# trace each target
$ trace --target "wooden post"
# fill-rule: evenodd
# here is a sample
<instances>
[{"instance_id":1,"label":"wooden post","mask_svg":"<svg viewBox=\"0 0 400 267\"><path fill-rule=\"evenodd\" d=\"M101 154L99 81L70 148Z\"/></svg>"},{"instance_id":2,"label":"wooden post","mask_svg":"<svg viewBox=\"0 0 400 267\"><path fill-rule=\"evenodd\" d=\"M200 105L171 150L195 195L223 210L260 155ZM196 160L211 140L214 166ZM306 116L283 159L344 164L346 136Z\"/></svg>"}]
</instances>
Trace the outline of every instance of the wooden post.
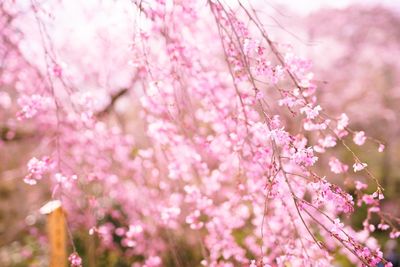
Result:
<instances>
[{"instance_id":1,"label":"wooden post","mask_svg":"<svg viewBox=\"0 0 400 267\"><path fill-rule=\"evenodd\" d=\"M49 264L50 267L67 267L67 234L65 213L62 208L60 201L56 200L55 201L51 201L42 207L40 211L43 214L47 214L47 228L49 244L50 253Z\"/></svg>"}]
</instances>

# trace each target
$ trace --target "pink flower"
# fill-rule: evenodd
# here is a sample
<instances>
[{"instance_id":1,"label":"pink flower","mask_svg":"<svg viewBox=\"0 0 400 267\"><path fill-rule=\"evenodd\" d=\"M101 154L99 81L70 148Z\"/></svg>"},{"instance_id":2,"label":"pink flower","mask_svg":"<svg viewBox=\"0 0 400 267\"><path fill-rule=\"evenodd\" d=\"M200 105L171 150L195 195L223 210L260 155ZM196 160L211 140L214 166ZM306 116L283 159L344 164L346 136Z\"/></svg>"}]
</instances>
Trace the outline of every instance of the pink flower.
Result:
<instances>
[{"instance_id":1,"label":"pink flower","mask_svg":"<svg viewBox=\"0 0 400 267\"><path fill-rule=\"evenodd\" d=\"M199 210L195 210L195 211L190 214L190 215L186 217L186 223L189 224L191 229L197 230L202 228L204 224L204 223L200 221L200 218L201 214Z\"/></svg>"},{"instance_id":2,"label":"pink flower","mask_svg":"<svg viewBox=\"0 0 400 267\"><path fill-rule=\"evenodd\" d=\"M311 104L309 104L304 107L300 109L301 114L302 113L305 113L307 118L310 119L315 119L319 114L319 112L323 109L318 105L314 107L313 108Z\"/></svg>"},{"instance_id":3,"label":"pink flower","mask_svg":"<svg viewBox=\"0 0 400 267\"><path fill-rule=\"evenodd\" d=\"M174 207L163 208L161 212L161 218L163 222L167 223L171 223L171 221L175 220L179 215L181 213L181 209L178 207L172 206Z\"/></svg>"},{"instance_id":4,"label":"pink flower","mask_svg":"<svg viewBox=\"0 0 400 267\"><path fill-rule=\"evenodd\" d=\"M262 49L260 46L260 42L257 40L246 38L243 43L243 53L247 56L256 53L260 55L262 54Z\"/></svg>"},{"instance_id":5,"label":"pink flower","mask_svg":"<svg viewBox=\"0 0 400 267\"><path fill-rule=\"evenodd\" d=\"M330 148L335 146L336 144L336 140L333 136L329 135L328 135L323 139L319 139L318 141L321 146L325 148Z\"/></svg>"},{"instance_id":6,"label":"pink flower","mask_svg":"<svg viewBox=\"0 0 400 267\"><path fill-rule=\"evenodd\" d=\"M303 100L296 98L292 96L288 95L278 101L278 104L281 106L285 105L289 107L290 108L297 106L303 103Z\"/></svg>"},{"instance_id":7,"label":"pink flower","mask_svg":"<svg viewBox=\"0 0 400 267\"><path fill-rule=\"evenodd\" d=\"M368 227L369 232L374 232L376 228L375 227L373 224L369 224Z\"/></svg>"},{"instance_id":8,"label":"pink flower","mask_svg":"<svg viewBox=\"0 0 400 267\"><path fill-rule=\"evenodd\" d=\"M274 129L269 132L271 138L277 142L277 144L282 145L286 145L290 143L290 136L288 132L287 132L282 128L280 129Z\"/></svg>"},{"instance_id":9,"label":"pink flower","mask_svg":"<svg viewBox=\"0 0 400 267\"><path fill-rule=\"evenodd\" d=\"M140 235L143 231L143 227L140 225L130 225L128 230L125 234L127 238L131 239Z\"/></svg>"},{"instance_id":10,"label":"pink flower","mask_svg":"<svg viewBox=\"0 0 400 267\"><path fill-rule=\"evenodd\" d=\"M379 225L378 223L378 229L380 229L384 231L385 230L389 229L391 227L387 224L380 223Z\"/></svg>"},{"instance_id":11,"label":"pink flower","mask_svg":"<svg viewBox=\"0 0 400 267\"><path fill-rule=\"evenodd\" d=\"M357 190L359 190L366 189L368 186L366 184L359 181L355 181L355 186Z\"/></svg>"},{"instance_id":12,"label":"pink flower","mask_svg":"<svg viewBox=\"0 0 400 267\"><path fill-rule=\"evenodd\" d=\"M68 258L69 261L71 265L71 267L81 267L82 265L82 260L80 256L75 252L73 252Z\"/></svg>"},{"instance_id":13,"label":"pink flower","mask_svg":"<svg viewBox=\"0 0 400 267\"><path fill-rule=\"evenodd\" d=\"M314 156L314 153L312 148L310 147L307 148L299 149L291 156L292 161L293 159L295 163L302 166L312 166L318 159L318 157Z\"/></svg>"},{"instance_id":14,"label":"pink flower","mask_svg":"<svg viewBox=\"0 0 400 267\"><path fill-rule=\"evenodd\" d=\"M400 231L392 231L389 235L390 238L395 239L400 237Z\"/></svg>"},{"instance_id":15,"label":"pink flower","mask_svg":"<svg viewBox=\"0 0 400 267\"><path fill-rule=\"evenodd\" d=\"M368 212L372 213L373 212L378 213L380 210L380 208L376 206L372 206L374 207L370 207L368 210Z\"/></svg>"},{"instance_id":16,"label":"pink flower","mask_svg":"<svg viewBox=\"0 0 400 267\"><path fill-rule=\"evenodd\" d=\"M145 267L156 267L161 266L162 260L161 262L161 258L157 256L152 256L147 259L146 260L144 265L142 266Z\"/></svg>"},{"instance_id":17,"label":"pink flower","mask_svg":"<svg viewBox=\"0 0 400 267\"><path fill-rule=\"evenodd\" d=\"M346 165L342 163L336 158L332 157L329 162L329 165L332 172L338 174L346 172L348 169L348 165Z\"/></svg>"},{"instance_id":18,"label":"pink flower","mask_svg":"<svg viewBox=\"0 0 400 267\"><path fill-rule=\"evenodd\" d=\"M364 169L368 166L366 163L356 162L353 166L354 172L356 172L360 171Z\"/></svg>"},{"instance_id":19,"label":"pink flower","mask_svg":"<svg viewBox=\"0 0 400 267\"><path fill-rule=\"evenodd\" d=\"M10 96L7 92L1 91L0 94L0 108L6 109L10 108L12 104L12 100Z\"/></svg>"},{"instance_id":20,"label":"pink flower","mask_svg":"<svg viewBox=\"0 0 400 267\"><path fill-rule=\"evenodd\" d=\"M55 64L52 69L52 72L54 76L60 78L62 76L63 70L61 66L57 64Z\"/></svg>"},{"instance_id":21,"label":"pink flower","mask_svg":"<svg viewBox=\"0 0 400 267\"><path fill-rule=\"evenodd\" d=\"M312 201L318 206L324 204L328 202L334 205L335 209L341 212L350 213L354 211L353 205L354 207L353 197L349 194L343 191L341 188L326 181L325 177L320 180L316 182L310 184L311 188L313 189L316 194L316 198Z\"/></svg>"},{"instance_id":22,"label":"pink flower","mask_svg":"<svg viewBox=\"0 0 400 267\"><path fill-rule=\"evenodd\" d=\"M366 140L366 137L364 131L358 131L360 132L356 132L353 138L354 143L360 146L364 144Z\"/></svg>"},{"instance_id":23,"label":"pink flower","mask_svg":"<svg viewBox=\"0 0 400 267\"><path fill-rule=\"evenodd\" d=\"M36 159L38 158L33 157L27 164L29 174L24 177L24 182L28 184L33 185L37 184L37 180L38 181L42 179L44 174L49 171L52 167L52 163L49 157L43 157L42 160Z\"/></svg>"},{"instance_id":24,"label":"pink flower","mask_svg":"<svg viewBox=\"0 0 400 267\"><path fill-rule=\"evenodd\" d=\"M52 107L53 104L53 100L49 97L37 94L30 95L32 96L23 95L18 99L18 103L21 107L21 109L17 114L18 119L22 120L23 119L30 119L36 116L37 114L42 113L48 110Z\"/></svg>"},{"instance_id":25,"label":"pink flower","mask_svg":"<svg viewBox=\"0 0 400 267\"><path fill-rule=\"evenodd\" d=\"M378 148L378 152L383 152L385 148L385 145L381 144L380 144Z\"/></svg>"},{"instance_id":26,"label":"pink flower","mask_svg":"<svg viewBox=\"0 0 400 267\"><path fill-rule=\"evenodd\" d=\"M373 196L369 195L364 195L362 198L362 199L365 203L367 205L372 205L377 203L377 202L374 198Z\"/></svg>"},{"instance_id":27,"label":"pink flower","mask_svg":"<svg viewBox=\"0 0 400 267\"><path fill-rule=\"evenodd\" d=\"M379 198L377 199L382 200L384 199L384 196L381 192L377 191L375 192L371 195L375 198Z\"/></svg>"},{"instance_id":28,"label":"pink flower","mask_svg":"<svg viewBox=\"0 0 400 267\"><path fill-rule=\"evenodd\" d=\"M343 113L340 116L340 117L337 123L337 129L339 130L343 130L347 127L349 123L349 119L347 115Z\"/></svg>"},{"instance_id":29,"label":"pink flower","mask_svg":"<svg viewBox=\"0 0 400 267\"><path fill-rule=\"evenodd\" d=\"M344 225L340 220L341 219L338 218L334 219L332 228L331 229L331 233L335 235L339 235L340 233L343 229Z\"/></svg>"},{"instance_id":30,"label":"pink flower","mask_svg":"<svg viewBox=\"0 0 400 267\"><path fill-rule=\"evenodd\" d=\"M261 100L265 97L264 96L263 92L259 91L257 91L255 98L256 96L256 100Z\"/></svg>"},{"instance_id":31,"label":"pink flower","mask_svg":"<svg viewBox=\"0 0 400 267\"><path fill-rule=\"evenodd\" d=\"M348 132L349 117L342 113L337 120L326 114L315 93L318 80L311 71L311 62L298 57L276 42L269 42L267 33L261 40L254 23L241 22L239 14L215 0L198 12L198 1L173 1L157 0L141 6L143 15L137 17L137 24L146 24L146 32L139 30L132 36L117 29L129 29L130 14L120 14L120 27L110 28L110 36L103 24L93 33L102 32L101 36L90 38L92 48L79 54L66 43L54 42L54 46L45 41L44 49L52 48L48 58L26 67L17 50L10 53L15 59L15 69L7 70L0 76L13 75L16 81L4 86L20 104L19 118L31 118L25 125L12 125L12 131L34 131L37 151L57 156L57 171L48 158L32 158L28 164L25 182L35 184L49 176L49 189L59 201L46 206L50 210L61 205L69 215L75 229L90 227L89 235L96 234L100 250L116 252L133 261L131 267L156 267L168 265L169 255L186 244L196 251L200 241L204 259L195 260L204 266L217 267L249 266L333 266L335 259L329 254L347 247L369 265L375 266L381 256L368 232L375 228L368 219L362 234L334 218L354 212L354 197L322 175L326 166L316 166L319 154L337 145ZM333 173L349 175L350 166L339 161L340 149L331 149L328 155L320 155ZM367 203L368 214L377 217L380 194L370 195L356 190L358 204ZM323 227L309 227L329 249L323 250L306 232L300 219L307 225L313 226L316 219ZM72 267L82 267L83 261L76 251L67 257ZM73 64L71 71L54 61L53 56L60 54ZM355 144L363 144L366 138L363 131L354 135ZM360 171L367 166L355 157L354 171ZM31 69L46 65L49 58L48 77L40 67L31 75ZM204 22L207 16L215 18L218 28ZM11 103L0 94L0 110ZM101 10L94 9L89 15L96 21L97 14L106 14ZM124 43L128 36L134 44L127 50ZM366 189L366 184L355 182L357 190ZM312 215L302 217L296 211L296 202L301 213ZM134 69L125 67L129 58L133 64ZM33 48L40 48L41 44L33 43ZM7 113L3 121L8 124ZM25 24L20 20L15 26Z\"/></svg>"}]
</instances>

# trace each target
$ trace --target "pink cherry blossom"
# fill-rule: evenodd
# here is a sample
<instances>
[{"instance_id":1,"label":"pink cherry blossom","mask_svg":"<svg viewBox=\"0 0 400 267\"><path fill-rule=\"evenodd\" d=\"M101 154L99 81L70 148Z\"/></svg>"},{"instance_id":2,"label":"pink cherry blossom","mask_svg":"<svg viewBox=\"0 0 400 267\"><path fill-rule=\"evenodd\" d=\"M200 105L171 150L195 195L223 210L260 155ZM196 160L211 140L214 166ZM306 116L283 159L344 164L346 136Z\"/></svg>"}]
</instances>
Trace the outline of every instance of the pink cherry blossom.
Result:
<instances>
[{"instance_id":1,"label":"pink cherry blossom","mask_svg":"<svg viewBox=\"0 0 400 267\"><path fill-rule=\"evenodd\" d=\"M332 157L329 161L329 165L332 172L338 174L342 173L347 172L348 168L348 166L342 163L336 158Z\"/></svg>"},{"instance_id":2,"label":"pink cherry blossom","mask_svg":"<svg viewBox=\"0 0 400 267\"><path fill-rule=\"evenodd\" d=\"M68 259L70 263L71 267L81 267L82 265L82 260L79 255L75 252L71 254L70 254L68 258Z\"/></svg>"},{"instance_id":3,"label":"pink cherry blossom","mask_svg":"<svg viewBox=\"0 0 400 267\"><path fill-rule=\"evenodd\" d=\"M300 109L300 112L306 114L306 117L309 119L315 119L319 114L319 112L323 109L318 105L314 107L312 107L309 103L308 105Z\"/></svg>"},{"instance_id":4,"label":"pink cherry blossom","mask_svg":"<svg viewBox=\"0 0 400 267\"><path fill-rule=\"evenodd\" d=\"M310 166L314 165L318 158L317 156L314 156L313 149L310 147L306 148L298 149L291 157L296 164L303 166Z\"/></svg>"},{"instance_id":5,"label":"pink cherry blossom","mask_svg":"<svg viewBox=\"0 0 400 267\"><path fill-rule=\"evenodd\" d=\"M365 131L354 132L353 127L361 125L343 113L344 109L330 109L319 97L331 89L322 80L332 77L320 77L311 60L301 57L297 48L286 44L257 18L262 14L245 3L235 6L219 1L208 1L206 5L193 0L181 1L151 1L101 4L86 0L71 9L69 0L64 3L31 1L29 5L0 5L0 33L2 66L0 84L8 92L0 94L0 108L4 113L5 132L0 144L14 141L29 145L20 160L25 184L39 184L46 197L43 216L56 208L63 208L67 214L66 221L71 236L68 260L73 267L82 266L83 261L74 249L75 237L87 232L96 242L95 254L104 253L131 260L131 266L199 265L215 267L252 266L332 266L335 262L334 251L356 264L386 263L372 232L381 229L397 239L399 231L386 218L380 205L383 189L371 172L349 173L349 156L354 160L353 171L358 172L367 168L365 150L353 151L347 136L352 132L354 144L362 146L367 139L380 144ZM367 215L360 232L349 225L355 206L366 206ZM59 25L59 20L72 15L81 23L80 28L73 24ZM193 256L195 262L179 262ZM338 97L327 102L341 102Z\"/></svg>"},{"instance_id":6,"label":"pink cherry blossom","mask_svg":"<svg viewBox=\"0 0 400 267\"><path fill-rule=\"evenodd\" d=\"M366 163L357 162L353 164L353 168L354 172L356 172L360 171L364 169L368 166Z\"/></svg>"},{"instance_id":7,"label":"pink cherry blossom","mask_svg":"<svg viewBox=\"0 0 400 267\"><path fill-rule=\"evenodd\" d=\"M367 188L368 187L367 184L363 183L359 181L355 181L355 186L357 190L362 190Z\"/></svg>"},{"instance_id":8,"label":"pink cherry blossom","mask_svg":"<svg viewBox=\"0 0 400 267\"><path fill-rule=\"evenodd\" d=\"M354 143L360 146L364 144L366 140L366 137L364 131L360 131L355 133L353 139Z\"/></svg>"},{"instance_id":9,"label":"pink cherry blossom","mask_svg":"<svg viewBox=\"0 0 400 267\"><path fill-rule=\"evenodd\" d=\"M380 144L378 148L379 153L380 152L383 152L385 148L386 147L382 144Z\"/></svg>"},{"instance_id":10,"label":"pink cherry blossom","mask_svg":"<svg viewBox=\"0 0 400 267\"><path fill-rule=\"evenodd\" d=\"M40 160L35 157L34 157L28 162L27 166L28 168L28 173L24 178L24 182L28 184L33 185L37 184L38 181L42 179L45 174L53 168L53 163L50 158L46 157L44 157Z\"/></svg>"},{"instance_id":11,"label":"pink cherry blossom","mask_svg":"<svg viewBox=\"0 0 400 267\"><path fill-rule=\"evenodd\" d=\"M343 112L340 116L340 117L337 123L337 129L340 130L344 130L346 126L347 127L349 123L349 119L347 115L344 113Z\"/></svg>"},{"instance_id":12,"label":"pink cherry blossom","mask_svg":"<svg viewBox=\"0 0 400 267\"><path fill-rule=\"evenodd\" d=\"M336 146L337 142L336 144L336 139L332 136L331 135L327 135L324 139L321 139L318 141L321 146L325 148L330 148Z\"/></svg>"},{"instance_id":13,"label":"pink cherry blossom","mask_svg":"<svg viewBox=\"0 0 400 267\"><path fill-rule=\"evenodd\" d=\"M400 237L400 231L392 231L389 236L391 237L389 238L395 239Z\"/></svg>"}]
</instances>

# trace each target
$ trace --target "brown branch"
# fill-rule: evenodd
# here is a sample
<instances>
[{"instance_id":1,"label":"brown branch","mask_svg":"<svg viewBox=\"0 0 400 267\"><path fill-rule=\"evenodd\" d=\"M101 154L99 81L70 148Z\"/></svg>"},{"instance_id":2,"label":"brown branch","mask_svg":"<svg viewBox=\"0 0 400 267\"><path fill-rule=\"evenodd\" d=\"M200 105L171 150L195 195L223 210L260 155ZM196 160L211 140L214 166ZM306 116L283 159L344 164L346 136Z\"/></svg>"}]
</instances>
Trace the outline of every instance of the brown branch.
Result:
<instances>
[{"instance_id":1,"label":"brown branch","mask_svg":"<svg viewBox=\"0 0 400 267\"><path fill-rule=\"evenodd\" d=\"M24 139L33 138L36 136L35 132L30 132L19 130L13 130L6 126L0 126L0 141L6 142L19 141Z\"/></svg>"},{"instance_id":2,"label":"brown branch","mask_svg":"<svg viewBox=\"0 0 400 267\"><path fill-rule=\"evenodd\" d=\"M96 113L96 117L100 118L104 116L111 111L115 104L117 100L129 92L128 88L122 88L117 92L111 95L111 99L109 104L100 111Z\"/></svg>"}]
</instances>

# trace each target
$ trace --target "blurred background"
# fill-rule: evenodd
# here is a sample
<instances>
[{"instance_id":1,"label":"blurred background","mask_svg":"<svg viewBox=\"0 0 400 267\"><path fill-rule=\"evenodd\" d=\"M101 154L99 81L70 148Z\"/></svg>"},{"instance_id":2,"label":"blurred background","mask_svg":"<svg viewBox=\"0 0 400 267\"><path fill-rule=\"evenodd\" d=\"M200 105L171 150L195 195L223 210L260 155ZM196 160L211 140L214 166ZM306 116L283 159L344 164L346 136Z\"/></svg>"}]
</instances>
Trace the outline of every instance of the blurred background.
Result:
<instances>
[{"instance_id":1,"label":"blurred background","mask_svg":"<svg viewBox=\"0 0 400 267\"><path fill-rule=\"evenodd\" d=\"M361 154L385 189L385 198L382 209L400 217L400 1L390 0L363 1L349 0L324 1L318 0L277 0L254 3L268 31L274 40L292 45L295 52L313 61L315 75L319 81L318 97L328 113L336 114L338 110L346 112L351 119L350 123L353 129L366 131L367 135L382 141L386 148L383 153L378 152L375 146L368 144L361 149L355 145L352 149ZM9 127L15 123L16 108L13 104L15 96L12 88L0 88L0 266L45 266L46 246L42 231L45 221L37 212L40 207L50 197L50 192L40 186L30 187L23 183L25 169L21 168L29 159L35 149L38 136L26 134L30 133L28 125L16 135L9 136ZM108 51L107 60L113 61L115 70L122 70L126 64L124 54L119 55L115 54L116 46L125 51L128 43L117 34L126 30L121 14L125 14L124 5L114 3L104 4L101 12L91 15L90 23L85 23L86 13L97 1L88 1L84 3L77 1L69 1L63 10L55 10L53 16L60 19L52 34L60 36L59 41L66 33L76 41L71 49L88 42L96 42L86 60L90 65L91 59L101 56L99 51ZM398 260L393 266L399 266L399 241L388 240L387 233L376 231L375 236L381 243L386 256ZM84 256L90 252L88 248L92 241L84 231L74 235L78 249ZM103 266L130 266L122 259L118 259L118 254L108 251L101 257L105 257ZM24 15L22 11L14 26L35 40L37 32L28 28L20 17L26 16L29 22L29 8ZM129 78L123 71L118 71L118 76L114 76L114 80L106 80L113 88L122 87ZM366 210L358 208L351 222L356 229L361 229ZM127 99L121 97L116 105L122 114L129 103ZM347 259L337 258L337 266L351 266ZM22 44L21 52L35 48ZM8 42L3 32L0 42ZM77 23L86 25L76 30ZM0 76L4 66L0 64ZM75 23L70 23L72 17ZM111 24L114 30L109 30Z\"/></svg>"}]
</instances>

